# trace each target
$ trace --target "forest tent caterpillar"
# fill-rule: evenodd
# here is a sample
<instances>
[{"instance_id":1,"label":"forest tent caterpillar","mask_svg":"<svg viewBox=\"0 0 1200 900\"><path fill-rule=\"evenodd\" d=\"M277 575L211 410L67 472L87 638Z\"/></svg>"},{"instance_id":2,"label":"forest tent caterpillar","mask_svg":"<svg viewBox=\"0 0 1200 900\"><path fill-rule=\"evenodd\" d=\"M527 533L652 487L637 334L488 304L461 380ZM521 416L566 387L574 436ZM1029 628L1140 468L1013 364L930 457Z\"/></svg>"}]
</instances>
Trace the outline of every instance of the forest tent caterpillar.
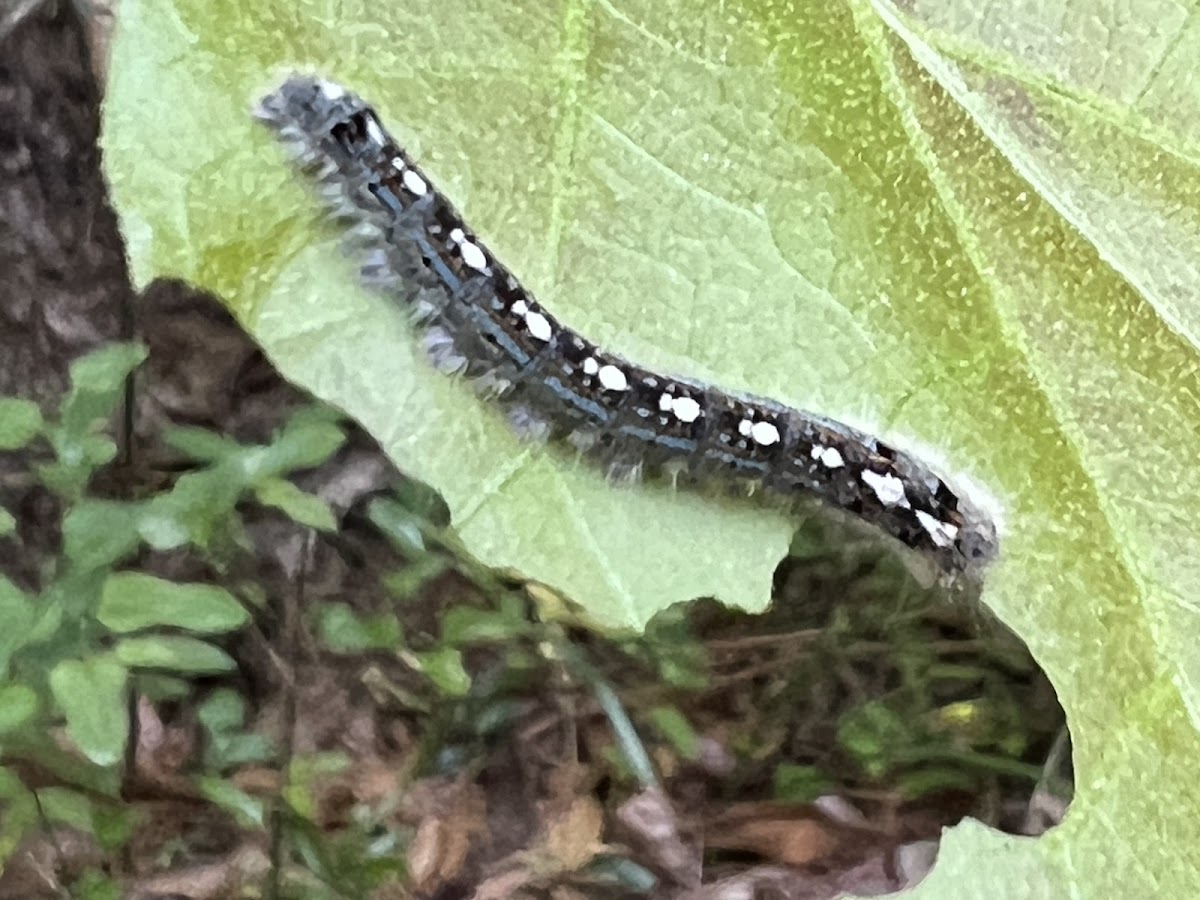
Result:
<instances>
[{"instance_id":1,"label":"forest tent caterpillar","mask_svg":"<svg viewBox=\"0 0 1200 900\"><path fill-rule=\"evenodd\" d=\"M978 576L999 551L994 523L916 458L846 425L774 402L651 371L599 347L557 321L472 232L455 209L389 134L372 108L347 89L315 77L295 75L260 102L255 114L275 131L305 170L315 176L334 215L351 226L352 242L366 252L363 280L399 301L422 329L427 353L440 370L465 375L480 392L502 406L522 436L566 442L616 473L668 477L678 482L759 488L784 501L814 496L873 525L936 562L948 576Z\"/></svg>"}]
</instances>

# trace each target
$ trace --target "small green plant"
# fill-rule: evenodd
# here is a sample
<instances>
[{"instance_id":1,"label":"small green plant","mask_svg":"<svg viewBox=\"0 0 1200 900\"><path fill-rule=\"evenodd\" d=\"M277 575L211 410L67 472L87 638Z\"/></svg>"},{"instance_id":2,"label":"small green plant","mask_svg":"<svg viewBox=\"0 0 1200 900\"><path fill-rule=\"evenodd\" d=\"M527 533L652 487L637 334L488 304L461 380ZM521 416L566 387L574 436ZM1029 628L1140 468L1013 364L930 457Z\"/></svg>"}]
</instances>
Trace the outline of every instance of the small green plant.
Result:
<instances>
[{"instance_id":1,"label":"small green plant","mask_svg":"<svg viewBox=\"0 0 1200 900\"><path fill-rule=\"evenodd\" d=\"M540 586L509 581L474 559L457 538L440 497L410 481L363 504L356 536L387 548L353 563L368 589L351 597L343 584L298 604L299 622L328 661L348 662L375 708L410 724L402 767L384 798L350 804L330 828L326 788L351 774L358 761L342 750L294 750L285 725L278 743L248 723L278 697L239 691L233 644L248 628L261 637L278 598L258 572L262 557L250 513L292 523L289 533L338 545L348 539L331 506L290 479L329 461L348 437L338 413L314 403L292 413L265 444L243 444L211 429L170 427L154 437L185 462L165 477L139 478L137 465L120 460L109 426L126 384L146 355L140 347L123 343L93 353L72 366L70 389L53 416L26 400L0 399L0 450L17 462L13 484L53 501L61 538L54 550L35 550L32 528L0 505L0 621L0 861L33 829L64 823L89 834L102 850L123 847L139 827L139 807L118 802L133 750L134 697L187 705L201 742L190 757L189 789L242 829L271 835L270 886L272 896L365 896L384 885L406 884L411 834L392 817L417 778L470 777L533 719L562 729L565 749L583 732L595 741L584 750L620 796L663 787L712 766L714 743L725 756L723 780L704 786L716 798L756 796L799 805L825 794L881 789L904 801L952 790L976 791L990 778L1033 783L1041 771L1024 760L1045 729L1021 718L1028 657L1008 658L1004 641L968 640L931 615L934 597L886 565L865 567L827 550L839 542L809 528L795 548L809 580L797 597L785 582L772 612L759 618L701 601L662 610L641 634L604 634L564 598ZM72 886L79 896L109 897L119 888L113 872L88 871ZM270 773L273 788L249 790L237 777L255 766ZM822 578L854 594L822 604ZM294 634L279 633L268 651L280 655ZM425 590L441 578L454 586L452 596ZM192 580L166 577L184 558Z\"/></svg>"},{"instance_id":2,"label":"small green plant","mask_svg":"<svg viewBox=\"0 0 1200 900\"><path fill-rule=\"evenodd\" d=\"M98 471L116 465L117 447L108 428L129 377L146 356L138 344L116 344L82 358L72 364L70 386L56 414L44 418L35 403L15 398L0 399L0 450L21 463L14 478L55 498L61 509L61 552L33 560L14 512L0 509L0 554L34 577L24 587L0 574L0 795L7 812L0 820L0 861L13 850L27 829L40 822L63 822L83 830L107 846L128 832L116 800L122 763L130 751L131 696L187 693L186 679L230 672L236 664L220 641L249 623L251 589L241 592L211 583L179 583L136 567L144 555L187 548L214 573L229 572L237 555L251 549L238 506L248 499L278 510L303 526L331 530L336 522L326 503L285 479L290 472L319 465L338 449L345 437L334 413L319 407L304 408L291 417L269 445L247 446L199 428L170 429L162 438L195 464L164 490L124 498L93 493ZM201 707L201 719L210 734L209 759L215 769L268 754L261 738L241 733L241 709L233 710L228 695L216 694ZM58 786L33 792L16 773L18 766L31 762L50 774ZM235 800L208 781L205 791L236 807Z\"/></svg>"}]
</instances>

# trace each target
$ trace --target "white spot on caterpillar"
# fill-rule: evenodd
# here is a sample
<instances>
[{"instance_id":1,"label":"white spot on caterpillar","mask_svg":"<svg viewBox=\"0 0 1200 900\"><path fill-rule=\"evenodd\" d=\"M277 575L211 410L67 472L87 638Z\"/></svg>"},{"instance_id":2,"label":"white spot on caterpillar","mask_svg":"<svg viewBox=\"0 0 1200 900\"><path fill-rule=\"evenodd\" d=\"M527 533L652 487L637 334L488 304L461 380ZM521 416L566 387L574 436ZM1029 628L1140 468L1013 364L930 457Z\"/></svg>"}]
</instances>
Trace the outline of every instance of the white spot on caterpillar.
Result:
<instances>
[{"instance_id":1,"label":"white spot on caterpillar","mask_svg":"<svg viewBox=\"0 0 1200 900\"><path fill-rule=\"evenodd\" d=\"M916 517L921 525L929 534L934 543L940 547L947 547L952 545L959 532L958 527L948 523L941 522L930 514L921 510L916 510Z\"/></svg>"},{"instance_id":2,"label":"white spot on caterpillar","mask_svg":"<svg viewBox=\"0 0 1200 900\"><path fill-rule=\"evenodd\" d=\"M318 87L321 92L326 98L335 100L346 96L346 90L337 84L320 78L318 81Z\"/></svg>"},{"instance_id":3,"label":"white spot on caterpillar","mask_svg":"<svg viewBox=\"0 0 1200 900\"><path fill-rule=\"evenodd\" d=\"M681 421L685 423L692 423L700 416L701 412L700 404L694 399L689 397L682 397L673 400L672 406L672 410L675 416Z\"/></svg>"},{"instance_id":4,"label":"white spot on caterpillar","mask_svg":"<svg viewBox=\"0 0 1200 900\"><path fill-rule=\"evenodd\" d=\"M386 143L386 138L379 124L372 115L368 114L365 117L365 129L370 140L377 145L381 146Z\"/></svg>"},{"instance_id":5,"label":"white spot on caterpillar","mask_svg":"<svg viewBox=\"0 0 1200 900\"><path fill-rule=\"evenodd\" d=\"M512 314L524 317L529 310L528 304L522 299L514 302L511 307Z\"/></svg>"},{"instance_id":6,"label":"white spot on caterpillar","mask_svg":"<svg viewBox=\"0 0 1200 900\"><path fill-rule=\"evenodd\" d=\"M489 272L487 257L480 247L476 244L468 240L463 240L459 247L464 263L471 268L484 273Z\"/></svg>"},{"instance_id":7,"label":"white spot on caterpillar","mask_svg":"<svg viewBox=\"0 0 1200 900\"><path fill-rule=\"evenodd\" d=\"M882 475L867 469L861 476L862 481L872 488L879 500L886 506L894 506L898 505L907 508L909 504L906 497L903 481L890 473Z\"/></svg>"},{"instance_id":8,"label":"white spot on caterpillar","mask_svg":"<svg viewBox=\"0 0 1200 900\"><path fill-rule=\"evenodd\" d=\"M411 193L417 196L422 196L426 194L428 190L428 185L425 180L412 169L408 169L403 171L402 181L406 189Z\"/></svg>"},{"instance_id":9,"label":"white spot on caterpillar","mask_svg":"<svg viewBox=\"0 0 1200 900\"><path fill-rule=\"evenodd\" d=\"M777 427L771 423L762 421L753 424L750 430L750 435L753 441L762 446L769 446L781 441L781 436Z\"/></svg>"},{"instance_id":10,"label":"white spot on caterpillar","mask_svg":"<svg viewBox=\"0 0 1200 900\"><path fill-rule=\"evenodd\" d=\"M586 357L582 364L582 369L585 374L591 376L596 375L599 370L599 364L593 357Z\"/></svg>"},{"instance_id":11,"label":"white spot on caterpillar","mask_svg":"<svg viewBox=\"0 0 1200 900\"><path fill-rule=\"evenodd\" d=\"M461 257L466 265L485 274L489 272L486 256L480 247L466 237L464 230L459 226L450 231L447 237L450 243L457 246Z\"/></svg>"},{"instance_id":12,"label":"white spot on caterpillar","mask_svg":"<svg viewBox=\"0 0 1200 900\"><path fill-rule=\"evenodd\" d=\"M812 457L818 461L824 466L831 469L841 468L844 464L844 460L838 449L831 447L826 447L819 445L814 445L811 452Z\"/></svg>"},{"instance_id":13,"label":"white spot on caterpillar","mask_svg":"<svg viewBox=\"0 0 1200 900\"><path fill-rule=\"evenodd\" d=\"M393 166L398 172L404 173L406 167L403 159L398 156L393 158L391 162Z\"/></svg>"},{"instance_id":14,"label":"white spot on caterpillar","mask_svg":"<svg viewBox=\"0 0 1200 900\"><path fill-rule=\"evenodd\" d=\"M665 412L671 411L673 406L674 400L673 396L669 393L664 392L659 398L658 407L660 411Z\"/></svg>"},{"instance_id":15,"label":"white spot on caterpillar","mask_svg":"<svg viewBox=\"0 0 1200 900\"><path fill-rule=\"evenodd\" d=\"M532 337L543 342L548 342L553 335L553 331L549 321L545 316L538 312L534 311L530 311L525 314L525 323Z\"/></svg>"},{"instance_id":16,"label":"white spot on caterpillar","mask_svg":"<svg viewBox=\"0 0 1200 900\"><path fill-rule=\"evenodd\" d=\"M743 419L738 424L738 433L743 436L750 436L753 426L753 422L748 419Z\"/></svg>"},{"instance_id":17,"label":"white spot on caterpillar","mask_svg":"<svg viewBox=\"0 0 1200 900\"><path fill-rule=\"evenodd\" d=\"M626 391L629 387L629 383L625 374L617 367L610 365L605 365L599 369L597 376L600 383L603 388L614 391Z\"/></svg>"}]
</instances>

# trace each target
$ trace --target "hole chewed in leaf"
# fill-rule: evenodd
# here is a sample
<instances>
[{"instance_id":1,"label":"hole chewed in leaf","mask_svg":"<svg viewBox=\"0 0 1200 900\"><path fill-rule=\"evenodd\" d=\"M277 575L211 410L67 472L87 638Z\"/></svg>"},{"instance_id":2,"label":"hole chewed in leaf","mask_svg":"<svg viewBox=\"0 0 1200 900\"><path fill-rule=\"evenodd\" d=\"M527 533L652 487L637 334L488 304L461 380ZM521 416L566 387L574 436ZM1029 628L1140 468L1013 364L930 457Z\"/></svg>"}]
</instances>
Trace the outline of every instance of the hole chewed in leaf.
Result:
<instances>
[{"instance_id":1,"label":"hole chewed in leaf","mask_svg":"<svg viewBox=\"0 0 1200 900\"><path fill-rule=\"evenodd\" d=\"M668 610L651 622L643 642L661 652L662 692L671 696L670 707L656 706L648 732L678 767L669 792L676 800L677 815L703 836L705 889L691 896L716 898L740 885L784 897L885 894L914 886L933 865L942 830L969 816L1008 834L1036 836L1061 821L1072 795L1070 744L1063 712L1052 686L1020 640L963 591L952 597L917 584L899 560L837 524L814 518L803 527L777 574L773 605L762 615L749 615L706 600Z\"/></svg>"}]
</instances>

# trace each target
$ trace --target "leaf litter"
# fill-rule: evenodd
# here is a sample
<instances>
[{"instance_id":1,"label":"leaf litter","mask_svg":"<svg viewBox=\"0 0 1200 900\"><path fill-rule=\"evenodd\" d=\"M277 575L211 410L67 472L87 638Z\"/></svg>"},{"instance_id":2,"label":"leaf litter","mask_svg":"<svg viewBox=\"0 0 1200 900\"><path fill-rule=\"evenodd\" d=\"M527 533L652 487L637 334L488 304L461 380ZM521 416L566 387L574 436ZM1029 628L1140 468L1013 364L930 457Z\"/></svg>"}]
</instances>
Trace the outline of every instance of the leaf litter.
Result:
<instances>
[{"instance_id":1,"label":"leaf litter","mask_svg":"<svg viewBox=\"0 0 1200 900\"><path fill-rule=\"evenodd\" d=\"M365 433L286 383L217 303L172 284L152 287L139 324L151 352L138 383L131 464L112 464L94 480L115 495L178 485L196 466L196 453L244 454L246 445L277 446L290 427L318 436L333 421L343 434L288 482L331 509L337 527L314 530L293 520L279 503L240 502L238 529L209 535L228 552L223 571L190 545L138 551L138 567L156 578L209 583L246 599L254 621L222 644L238 668L185 683L140 676L136 686L135 743L121 774L121 794L136 814L121 855L101 855L102 867L130 896L233 897L251 895L403 898L810 898L889 893L915 885L933 865L941 829L969 816L1009 833L1037 835L1060 820L1070 799L1070 743L1054 692L1021 643L970 602L945 603L870 542L821 518L805 524L777 575L773 608L757 617L704 600L666 609L640 634L607 634L553 589L482 567L459 547L439 497L402 477ZM97 841L58 828L29 837L0 880L0 897L44 897L96 871ZM61 780L26 760L22 780L44 792ZM163 440L181 427L206 430L222 440Z\"/></svg>"}]
</instances>

